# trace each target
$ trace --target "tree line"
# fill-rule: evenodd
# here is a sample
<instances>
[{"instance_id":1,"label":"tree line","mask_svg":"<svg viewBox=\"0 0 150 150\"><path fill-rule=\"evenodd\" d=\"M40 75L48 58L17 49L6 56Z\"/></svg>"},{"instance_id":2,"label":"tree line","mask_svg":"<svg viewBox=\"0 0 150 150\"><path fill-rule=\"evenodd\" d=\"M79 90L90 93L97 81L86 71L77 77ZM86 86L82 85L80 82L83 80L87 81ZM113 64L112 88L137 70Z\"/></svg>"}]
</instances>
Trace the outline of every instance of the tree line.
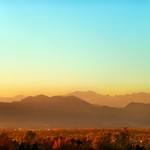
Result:
<instances>
[{"instance_id":1,"label":"tree line","mask_svg":"<svg viewBox=\"0 0 150 150\"><path fill-rule=\"evenodd\" d=\"M122 129L93 129L95 128L89 129L55 129L57 130L51 129L34 130L28 129L29 130L15 129L11 130L5 129L0 130L0 150L146 150L146 149L150 150L150 129L127 129L127 127L126 127Z\"/></svg>"}]
</instances>

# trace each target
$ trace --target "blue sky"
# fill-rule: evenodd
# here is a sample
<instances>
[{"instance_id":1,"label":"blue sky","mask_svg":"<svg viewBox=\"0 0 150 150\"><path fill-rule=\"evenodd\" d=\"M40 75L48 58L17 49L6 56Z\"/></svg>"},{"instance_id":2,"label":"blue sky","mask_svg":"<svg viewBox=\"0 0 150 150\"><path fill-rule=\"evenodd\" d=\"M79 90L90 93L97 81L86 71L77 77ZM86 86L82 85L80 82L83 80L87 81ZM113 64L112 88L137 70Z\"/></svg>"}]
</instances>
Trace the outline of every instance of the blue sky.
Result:
<instances>
[{"instance_id":1,"label":"blue sky","mask_svg":"<svg viewBox=\"0 0 150 150\"><path fill-rule=\"evenodd\" d=\"M143 1L123 0L119 1L115 0L108 0L104 1L100 0L90 1L91 0L75 1L61 0L55 1L49 0L31 0L22 1L16 0L12 1L10 0L4 1L0 0L0 65L1 71L0 86L1 96L12 96L20 94L29 95L45 94L51 96L51 95L64 94L78 90L84 91L91 90L96 91L97 93L114 95L117 94L124 94L136 92L150 92L149 83L150 85L150 72L149 70L150 62L150 5L149 1Z\"/></svg>"}]
</instances>

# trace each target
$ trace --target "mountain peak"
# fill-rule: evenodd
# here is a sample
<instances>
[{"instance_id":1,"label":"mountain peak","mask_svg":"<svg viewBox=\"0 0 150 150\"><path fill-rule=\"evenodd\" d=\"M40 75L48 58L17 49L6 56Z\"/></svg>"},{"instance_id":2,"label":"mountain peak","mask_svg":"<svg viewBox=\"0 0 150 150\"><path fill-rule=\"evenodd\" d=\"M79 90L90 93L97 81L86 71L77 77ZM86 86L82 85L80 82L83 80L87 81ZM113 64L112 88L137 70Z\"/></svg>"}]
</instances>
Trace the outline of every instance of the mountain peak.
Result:
<instances>
[{"instance_id":1,"label":"mountain peak","mask_svg":"<svg viewBox=\"0 0 150 150\"><path fill-rule=\"evenodd\" d=\"M28 102L35 102L46 101L50 99L51 98L47 96L40 94L42 95L33 96L35 97L31 96L27 97L26 98L21 100L21 102L25 102L23 103Z\"/></svg>"},{"instance_id":2,"label":"mountain peak","mask_svg":"<svg viewBox=\"0 0 150 150\"><path fill-rule=\"evenodd\" d=\"M70 93L65 96L69 96L73 95L91 104L106 105L104 106L115 107L126 107L129 103L133 102L144 103L150 103L150 93L145 93L143 92L130 94L122 95L117 95L113 96L97 94L97 93L90 90L86 92L78 91L71 93Z\"/></svg>"},{"instance_id":3,"label":"mountain peak","mask_svg":"<svg viewBox=\"0 0 150 150\"><path fill-rule=\"evenodd\" d=\"M99 94L98 94L95 92L91 90L87 91L76 91L72 93L66 94L70 96L70 95L74 95L75 96L84 94L84 95L88 94L86 95L101 95Z\"/></svg>"},{"instance_id":4,"label":"mountain peak","mask_svg":"<svg viewBox=\"0 0 150 150\"><path fill-rule=\"evenodd\" d=\"M88 91L87 92L87 93L94 94L98 94L95 92L90 90Z\"/></svg>"},{"instance_id":5,"label":"mountain peak","mask_svg":"<svg viewBox=\"0 0 150 150\"><path fill-rule=\"evenodd\" d=\"M51 98L45 95L41 94L36 96L34 97L37 98L43 98L41 99L45 98L43 99Z\"/></svg>"},{"instance_id":6,"label":"mountain peak","mask_svg":"<svg viewBox=\"0 0 150 150\"><path fill-rule=\"evenodd\" d=\"M150 106L150 102L149 104L146 104L138 102L132 102L128 104L125 108L132 108L130 109L137 108L144 107L147 106L145 107Z\"/></svg>"}]
</instances>

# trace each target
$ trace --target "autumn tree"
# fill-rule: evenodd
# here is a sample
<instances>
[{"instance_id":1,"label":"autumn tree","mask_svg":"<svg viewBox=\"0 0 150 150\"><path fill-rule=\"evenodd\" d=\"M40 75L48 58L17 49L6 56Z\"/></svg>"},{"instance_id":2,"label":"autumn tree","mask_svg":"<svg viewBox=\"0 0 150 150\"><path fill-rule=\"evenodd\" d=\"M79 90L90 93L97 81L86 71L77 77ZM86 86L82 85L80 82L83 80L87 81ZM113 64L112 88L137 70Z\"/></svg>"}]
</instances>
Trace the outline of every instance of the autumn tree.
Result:
<instances>
[{"instance_id":1,"label":"autumn tree","mask_svg":"<svg viewBox=\"0 0 150 150\"><path fill-rule=\"evenodd\" d=\"M67 138L62 138L64 139L58 138L58 140L55 140L54 143L53 149L60 150L68 150L72 149L72 142Z\"/></svg>"},{"instance_id":2,"label":"autumn tree","mask_svg":"<svg viewBox=\"0 0 150 150\"><path fill-rule=\"evenodd\" d=\"M27 131L24 139L28 142L26 143L31 143L31 142L34 138L36 134L35 132L28 130Z\"/></svg>"},{"instance_id":3,"label":"autumn tree","mask_svg":"<svg viewBox=\"0 0 150 150\"><path fill-rule=\"evenodd\" d=\"M111 135L109 132L108 134L106 133L101 134L103 133L99 134L95 137L95 138L92 144L92 145L94 149L95 150L110 150L111 148L111 142L110 144L111 140Z\"/></svg>"},{"instance_id":4,"label":"autumn tree","mask_svg":"<svg viewBox=\"0 0 150 150\"><path fill-rule=\"evenodd\" d=\"M130 142L130 133L127 129L126 126L120 133L115 135L116 141L116 148L122 150L133 150L134 149L134 145L133 147L131 140Z\"/></svg>"},{"instance_id":5,"label":"autumn tree","mask_svg":"<svg viewBox=\"0 0 150 150\"><path fill-rule=\"evenodd\" d=\"M8 132L4 130L3 129L0 135L0 150L12 150L13 146L13 144L12 140L10 140L8 136Z\"/></svg>"},{"instance_id":6,"label":"autumn tree","mask_svg":"<svg viewBox=\"0 0 150 150\"><path fill-rule=\"evenodd\" d=\"M0 150L12 150L13 148L13 142L10 140L6 139L2 139L1 141L0 139Z\"/></svg>"}]
</instances>

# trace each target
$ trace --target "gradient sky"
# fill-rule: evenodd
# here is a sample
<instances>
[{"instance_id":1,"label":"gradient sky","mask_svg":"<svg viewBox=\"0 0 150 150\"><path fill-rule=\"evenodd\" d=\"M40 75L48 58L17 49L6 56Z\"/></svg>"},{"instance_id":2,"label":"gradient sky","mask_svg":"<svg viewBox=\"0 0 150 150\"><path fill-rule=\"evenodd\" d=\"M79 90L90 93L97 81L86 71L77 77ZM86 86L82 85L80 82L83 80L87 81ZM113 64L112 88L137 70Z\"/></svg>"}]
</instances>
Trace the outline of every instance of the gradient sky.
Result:
<instances>
[{"instance_id":1,"label":"gradient sky","mask_svg":"<svg viewBox=\"0 0 150 150\"><path fill-rule=\"evenodd\" d=\"M129 94L135 92L150 92L150 2L146 0L72 0L0 0L0 96L14 96L20 94L27 96L32 95L45 94L49 96L63 94L76 91L85 91L92 90L101 94L108 94L112 95L119 94Z\"/></svg>"}]
</instances>

